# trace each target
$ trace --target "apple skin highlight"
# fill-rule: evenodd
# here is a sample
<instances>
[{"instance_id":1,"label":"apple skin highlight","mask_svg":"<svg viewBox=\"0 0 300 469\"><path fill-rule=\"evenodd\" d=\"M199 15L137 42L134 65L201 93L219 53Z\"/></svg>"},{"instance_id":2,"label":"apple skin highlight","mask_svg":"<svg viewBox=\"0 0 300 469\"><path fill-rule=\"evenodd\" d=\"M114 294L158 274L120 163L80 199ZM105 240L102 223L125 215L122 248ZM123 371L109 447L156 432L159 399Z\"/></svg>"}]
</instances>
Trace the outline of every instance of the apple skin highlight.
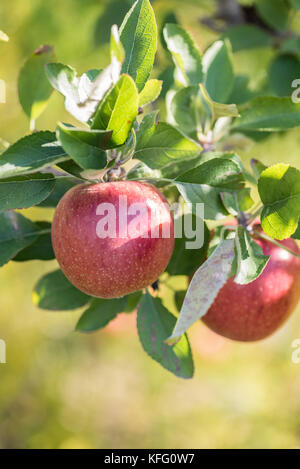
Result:
<instances>
[{"instance_id":1,"label":"apple skin highlight","mask_svg":"<svg viewBox=\"0 0 300 469\"><path fill-rule=\"evenodd\" d=\"M247 285L239 285L234 282L234 278L230 278L221 290L208 312L202 319L209 328L220 335L236 341L255 341L263 339L274 333L288 319L295 308L300 298L300 259L271 243L260 239L255 239L265 254L271 257L265 269L259 278ZM280 243L300 255L300 251L294 239L287 239Z\"/></svg>"},{"instance_id":2,"label":"apple skin highlight","mask_svg":"<svg viewBox=\"0 0 300 469\"><path fill-rule=\"evenodd\" d=\"M83 184L76 186L66 193L57 206L52 227L52 243L57 260L62 270L71 283L80 290L92 296L104 298L114 298L123 296L151 285L164 271L171 257L174 247L174 226L173 219L165 198L155 187L149 184L132 181L119 181L99 184ZM135 236L130 236L119 227L120 217L125 217L119 202L125 198L129 208L132 204L143 204L146 208L146 216L140 218L140 225L143 229ZM108 214L108 222L116 225L116 237L99 238L97 225L101 219L98 208L102 204L111 204L115 209L114 221ZM134 216L125 212L126 225L130 225ZM157 237L151 237L152 229L160 230ZM168 238L161 235L165 232L169 232Z\"/></svg>"}]
</instances>

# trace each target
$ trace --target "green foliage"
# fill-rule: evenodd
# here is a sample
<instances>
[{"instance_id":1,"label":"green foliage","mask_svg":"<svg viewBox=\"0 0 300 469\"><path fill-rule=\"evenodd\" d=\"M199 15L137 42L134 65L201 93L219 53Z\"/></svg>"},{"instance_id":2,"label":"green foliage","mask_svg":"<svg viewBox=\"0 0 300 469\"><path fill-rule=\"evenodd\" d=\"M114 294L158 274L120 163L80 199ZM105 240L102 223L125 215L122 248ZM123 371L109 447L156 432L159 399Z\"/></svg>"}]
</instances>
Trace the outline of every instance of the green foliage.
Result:
<instances>
[{"instance_id":1,"label":"green foliage","mask_svg":"<svg viewBox=\"0 0 300 469\"><path fill-rule=\"evenodd\" d=\"M188 159L198 155L201 150L200 146L187 138L175 128L169 124L161 122L156 123L146 117L143 121L137 134L137 143L134 155L134 157L145 163L151 168L158 169L166 167L178 160Z\"/></svg>"},{"instance_id":2,"label":"green foliage","mask_svg":"<svg viewBox=\"0 0 300 469\"><path fill-rule=\"evenodd\" d=\"M54 59L53 48L50 46L41 46L28 58L20 72L18 83L19 101L24 111L30 120L31 124L31 130L33 130L35 121L46 108L52 92L52 89L45 74L45 65L52 61Z\"/></svg>"},{"instance_id":3,"label":"green foliage","mask_svg":"<svg viewBox=\"0 0 300 469\"><path fill-rule=\"evenodd\" d=\"M38 227L34 223L18 213L9 211L0 213L0 267L5 264L15 256L23 249L36 241L39 231Z\"/></svg>"},{"instance_id":4,"label":"green foliage","mask_svg":"<svg viewBox=\"0 0 300 469\"><path fill-rule=\"evenodd\" d=\"M27 176L19 176L12 178L0 180L0 211L27 208L38 204L48 197L54 188L55 184L55 180L52 174L40 173L35 173Z\"/></svg>"},{"instance_id":5,"label":"green foliage","mask_svg":"<svg viewBox=\"0 0 300 469\"><path fill-rule=\"evenodd\" d=\"M237 130L246 131L265 131L272 132L289 129L300 125L300 104L296 104L292 102L291 98L260 97L254 99L244 106L240 108L241 117L235 121L233 128Z\"/></svg>"},{"instance_id":6,"label":"green foliage","mask_svg":"<svg viewBox=\"0 0 300 469\"><path fill-rule=\"evenodd\" d=\"M126 303L126 298L117 298L119 299L108 300L97 298L93 299L89 307L83 314L79 320L76 326L76 330L83 332L92 332L99 329L103 328L120 313L124 310Z\"/></svg>"},{"instance_id":7,"label":"green foliage","mask_svg":"<svg viewBox=\"0 0 300 469\"><path fill-rule=\"evenodd\" d=\"M269 34L262 29L256 26L248 24L243 25L239 25L229 28L223 36L224 39L229 39L232 47L232 52L237 52L241 50L249 49L253 49L257 48L270 46L272 44L272 40Z\"/></svg>"},{"instance_id":8,"label":"green foliage","mask_svg":"<svg viewBox=\"0 0 300 469\"><path fill-rule=\"evenodd\" d=\"M276 57L272 63L270 69L270 86L272 90L276 95L281 97L286 96L291 96L292 84L296 77L300 77L300 61L296 56L284 54L276 56Z\"/></svg>"},{"instance_id":9,"label":"green foliage","mask_svg":"<svg viewBox=\"0 0 300 469\"><path fill-rule=\"evenodd\" d=\"M0 179L18 176L31 173L46 167L68 159L69 158L63 149L57 142L55 137L55 133L47 131L42 131L26 136L13 144L4 152L0 155Z\"/></svg>"},{"instance_id":10,"label":"green foliage","mask_svg":"<svg viewBox=\"0 0 300 469\"><path fill-rule=\"evenodd\" d=\"M173 254L166 270L171 275L184 275L191 276L204 261L207 255L210 233L208 227L200 218L193 214L185 214L175 220L175 225L177 222L179 226L184 228L183 232L180 237L175 239L175 245ZM196 234L192 237L187 237L186 231L188 226L191 231L196 227L202 233L203 229L203 243L202 247L195 249L190 248L189 243L193 243L197 238Z\"/></svg>"},{"instance_id":11,"label":"green foliage","mask_svg":"<svg viewBox=\"0 0 300 469\"><path fill-rule=\"evenodd\" d=\"M202 64L202 56L192 37L183 28L176 24L167 24L164 29L164 36L168 49L172 55L173 60L177 71L177 79L185 86L192 85L196 85L202 82L203 77Z\"/></svg>"},{"instance_id":12,"label":"green foliage","mask_svg":"<svg viewBox=\"0 0 300 469\"><path fill-rule=\"evenodd\" d=\"M164 307L160 299L154 298L147 293L142 300L138 312L137 324L140 341L144 349L153 359L157 361L165 368L181 378L191 378L194 372L194 368L191 350L187 337L185 334L173 348L164 341L169 337L177 319Z\"/></svg>"},{"instance_id":13,"label":"green foliage","mask_svg":"<svg viewBox=\"0 0 300 469\"><path fill-rule=\"evenodd\" d=\"M271 256L264 256L262 249L251 237L247 231L242 226L238 226L235 240L235 244L237 253L237 272L235 278L236 283L244 285L253 281L258 278L266 266Z\"/></svg>"},{"instance_id":14,"label":"green foliage","mask_svg":"<svg viewBox=\"0 0 300 469\"><path fill-rule=\"evenodd\" d=\"M139 95L139 106L142 107L156 100L159 96L161 92L162 88L162 80L152 79L147 82Z\"/></svg>"},{"instance_id":15,"label":"green foliage","mask_svg":"<svg viewBox=\"0 0 300 469\"><path fill-rule=\"evenodd\" d=\"M298 222L300 217L300 171L286 164L279 163L264 170L261 174L258 183L258 188L261 199L264 205L261 218L262 222L262 226L266 234L275 239L282 240L294 234L298 226Z\"/></svg>"},{"instance_id":16,"label":"green foliage","mask_svg":"<svg viewBox=\"0 0 300 469\"><path fill-rule=\"evenodd\" d=\"M226 103L232 91L234 83L234 73L231 55L232 54L230 42L226 40L224 41L217 41L207 50L203 57L204 85L209 95L212 100L221 103Z\"/></svg>"},{"instance_id":17,"label":"green foliage","mask_svg":"<svg viewBox=\"0 0 300 469\"><path fill-rule=\"evenodd\" d=\"M148 354L176 376L190 378L193 374L193 363L190 346L185 333L188 327L205 315L227 279L234 276L237 283L244 285L258 278L268 261L246 225L262 210L262 227L268 237L281 240L293 236L299 240L300 198L300 172L283 162L269 167L271 156L267 155L266 164L256 159L256 154L264 154L266 147L259 147L272 133L286 131L300 125L300 105L292 102L293 82L299 75L299 37L288 29L292 8L298 8L298 1L242 0L240 5L253 7L243 11L243 19L260 14L259 27L243 22L227 29L217 40L215 32L206 36L200 22L191 27L196 36L200 27L201 49L206 51L203 56L192 36L178 23L186 16L172 12L176 7L205 14L205 28L219 26L213 11L212 5L192 0L183 6L175 0L167 5L157 1L155 8L164 21L159 21L162 43L155 60L154 78L150 79L157 47L157 25L149 0L115 1L103 4L103 16L98 20L95 35L108 44L100 52L111 61L104 69L95 68L79 75L73 67L54 61L52 48L44 46L28 59L19 76L19 99L33 130L35 120L46 107L53 88L63 96L65 108L82 126L58 122L56 132L44 131L34 132L11 145L1 140L0 171L0 266L9 261L54 260L50 221L34 222L11 210L33 206L55 208L65 193L77 184L84 181L139 180L155 184L171 203L189 204L191 229L196 225L203 228L203 247L191 250L192 239L184 229L183 236L175 239L174 253L155 294L139 291L121 298L109 300L89 297L75 288L60 270L48 274L39 281L33 293L34 304L46 310L70 310L86 307L75 328L82 332L90 332L103 328L120 313L138 310L138 331L142 345ZM224 220L229 214L238 219L229 228L205 222ZM172 295L172 305L166 300L165 290L178 281ZM251 142L252 174L244 168ZM186 295L180 276L193 276ZM264 206L253 209L257 190ZM120 28L112 23L120 24L125 11L130 8ZM177 321L170 311L180 311ZM55 126L51 120L40 125ZM200 212L195 205L199 203L204 204ZM158 108L163 119L157 122ZM0 41L7 37L0 33Z\"/></svg>"},{"instance_id":18,"label":"green foliage","mask_svg":"<svg viewBox=\"0 0 300 469\"><path fill-rule=\"evenodd\" d=\"M69 156L83 169L103 169L107 163L107 156L105 150L97 145L101 142L103 147L105 147L106 142L110 140L112 135L112 131L96 132L98 131L87 131L71 127L71 126L59 123L56 132L57 138L62 147Z\"/></svg>"},{"instance_id":19,"label":"green foliage","mask_svg":"<svg viewBox=\"0 0 300 469\"><path fill-rule=\"evenodd\" d=\"M268 25L276 30L285 31L288 25L290 11L286 1L284 0L257 0L256 5L258 11L261 17Z\"/></svg>"},{"instance_id":20,"label":"green foliage","mask_svg":"<svg viewBox=\"0 0 300 469\"><path fill-rule=\"evenodd\" d=\"M131 9L125 17L120 29L120 38L125 50L126 57L122 69L122 73L129 73L136 83L139 92L143 89L148 79L152 69L157 46L157 28L154 13L150 4L149 0L137 0L134 4Z\"/></svg>"},{"instance_id":21,"label":"green foliage","mask_svg":"<svg viewBox=\"0 0 300 469\"><path fill-rule=\"evenodd\" d=\"M122 75L118 82L114 86L104 98L97 110L93 119L92 129L105 130L112 131L111 141L112 145L116 146L124 144L128 137L138 112L139 98L138 91L132 78L128 75Z\"/></svg>"},{"instance_id":22,"label":"green foliage","mask_svg":"<svg viewBox=\"0 0 300 469\"><path fill-rule=\"evenodd\" d=\"M57 270L48 274L47 274L40 279L34 289L32 295L34 304L42 309L54 311L73 310L81 307L90 302L91 298L78 290L70 283L61 270Z\"/></svg>"},{"instance_id":23,"label":"green foliage","mask_svg":"<svg viewBox=\"0 0 300 469\"><path fill-rule=\"evenodd\" d=\"M45 261L54 259L55 257L54 252L52 247L51 236L51 223L47 222L35 222L35 224L39 229L38 237L33 243L26 247L16 255L13 259L13 261L21 262L33 260L41 260Z\"/></svg>"}]
</instances>

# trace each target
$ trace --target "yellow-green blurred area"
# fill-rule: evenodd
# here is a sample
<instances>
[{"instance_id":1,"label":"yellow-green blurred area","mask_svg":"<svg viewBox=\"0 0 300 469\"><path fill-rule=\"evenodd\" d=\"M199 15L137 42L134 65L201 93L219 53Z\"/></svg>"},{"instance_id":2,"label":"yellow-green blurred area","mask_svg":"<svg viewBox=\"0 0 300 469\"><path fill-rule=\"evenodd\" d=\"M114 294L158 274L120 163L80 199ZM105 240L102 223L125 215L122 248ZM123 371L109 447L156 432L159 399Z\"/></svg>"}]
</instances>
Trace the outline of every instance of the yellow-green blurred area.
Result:
<instances>
[{"instance_id":1,"label":"yellow-green blurred area","mask_svg":"<svg viewBox=\"0 0 300 469\"><path fill-rule=\"evenodd\" d=\"M163 369L146 355L138 341L134 315L123 314L105 330L89 335L74 333L74 327L81 312L52 313L36 309L31 300L32 288L41 275L57 268L56 262L11 263L0 269L0 338L7 342L7 364L0 364L0 448L293 448L300 447L300 366L292 362L292 342L300 337L300 306L286 326L273 337L260 343L250 344L233 343L214 334L199 322L192 329L190 335L196 370L194 379L188 381L180 380ZM27 133L29 124L18 103L17 88L18 73L26 57L42 44L54 44L58 61L74 66L80 73L92 68L101 68L107 64L109 25L119 23L130 2L95 0L52 0L48 2L41 0L9 0L0 3L0 28L10 36L9 43L0 43L0 77L7 83L7 104L0 104L0 136L11 143ZM191 31L203 51L218 35L198 20L209 15L213 8L214 1L157 1L153 3L160 24L169 13L175 12L178 20ZM290 163L299 168L300 133L298 129L275 135L252 145L242 152L245 163L253 156L269 164L281 161ZM265 57L273 58L274 50L261 48L237 53L234 58L236 71L250 75L252 85L266 77ZM73 122L64 109L62 97L53 92L48 109L37 121L37 129L54 129L58 120ZM51 219L51 211L34 208L24 213L35 220ZM168 60L160 47L154 75L158 75ZM170 290L166 290L165 303L173 310ZM294 17L294 28L299 27L299 18ZM184 286L185 279L176 279Z\"/></svg>"}]
</instances>

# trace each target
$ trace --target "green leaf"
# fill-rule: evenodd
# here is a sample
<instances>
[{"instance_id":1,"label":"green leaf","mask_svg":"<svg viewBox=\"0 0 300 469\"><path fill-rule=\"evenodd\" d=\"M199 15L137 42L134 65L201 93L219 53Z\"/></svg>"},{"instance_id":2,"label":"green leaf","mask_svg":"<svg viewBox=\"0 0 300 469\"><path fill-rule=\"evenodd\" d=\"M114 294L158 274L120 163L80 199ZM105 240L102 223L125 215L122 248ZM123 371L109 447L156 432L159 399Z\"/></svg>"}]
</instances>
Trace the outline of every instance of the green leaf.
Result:
<instances>
[{"instance_id":1,"label":"green leaf","mask_svg":"<svg viewBox=\"0 0 300 469\"><path fill-rule=\"evenodd\" d=\"M51 236L51 223L47 222L35 222L35 225L39 228L39 233L37 239L30 245L26 247L16 255L13 259L13 261L21 262L33 260L41 260L45 261L54 259L55 255L52 247Z\"/></svg>"},{"instance_id":2,"label":"green leaf","mask_svg":"<svg viewBox=\"0 0 300 469\"><path fill-rule=\"evenodd\" d=\"M248 24L242 25L237 25L230 28L223 34L222 39L228 39L231 44L233 52L237 52L241 50L254 49L262 47L269 47L272 43L272 39L270 35L265 31L259 27L254 25Z\"/></svg>"},{"instance_id":3,"label":"green leaf","mask_svg":"<svg viewBox=\"0 0 300 469\"><path fill-rule=\"evenodd\" d=\"M153 79L148 81L147 82L142 90L139 95L139 106L142 107L153 102L154 101L159 97L162 89L162 80Z\"/></svg>"},{"instance_id":4,"label":"green leaf","mask_svg":"<svg viewBox=\"0 0 300 469\"><path fill-rule=\"evenodd\" d=\"M280 163L265 169L261 174L258 184L259 193L264 206L261 217L262 227L267 235L275 239L282 240L287 238L294 234L298 226L298 222L300 217L300 171L286 164Z\"/></svg>"},{"instance_id":5,"label":"green leaf","mask_svg":"<svg viewBox=\"0 0 300 469\"><path fill-rule=\"evenodd\" d=\"M232 52L230 42L227 40L223 41L216 41L205 53L203 57L204 85L211 99L220 103L226 103L232 91L234 83L234 73L232 61Z\"/></svg>"},{"instance_id":6,"label":"green leaf","mask_svg":"<svg viewBox=\"0 0 300 469\"><path fill-rule=\"evenodd\" d=\"M226 188L230 190L239 190L244 181L244 176L240 167L230 156L230 153L228 157L224 157L214 158L200 164L196 167L177 177L177 180L181 183L202 184L220 188Z\"/></svg>"},{"instance_id":7,"label":"green leaf","mask_svg":"<svg viewBox=\"0 0 300 469\"><path fill-rule=\"evenodd\" d=\"M234 130L247 131L266 131L270 132L275 131L286 130L300 125L300 103L296 104L292 102L291 98L265 97L259 97L254 99L239 109L241 117L235 121L233 128Z\"/></svg>"},{"instance_id":8,"label":"green leaf","mask_svg":"<svg viewBox=\"0 0 300 469\"><path fill-rule=\"evenodd\" d=\"M280 45L280 51L283 53L296 55L299 59L300 55L300 36L295 36L297 37L293 37L283 40Z\"/></svg>"},{"instance_id":9,"label":"green leaf","mask_svg":"<svg viewBox=\"0 0 300 469\"><path fill-rule=\"evenodd\" d=\"M52 46L41 46L28 58L20 72L18 82L19 101L24 111L32 123L32 128L34 128L34 122L46 108L50 97L53 90L48 81L45 72L45 65L52 61L54 57Z\"/></svg>"},{"instance_id":10,"label":"green leaf","mask_svg":"<svg viewBox=\"0 0 300 469\"><path fill-rule=\"evenodd\" d=\"M299 221L298 226L295 232L292 236L292 238L299 240L300 240L300 223Z\"/></svg>"},{"instance_id":11,"label":"green leaf","mask_svg":"<svg viewBox=\"0 0 300 469\"><path fill-rule=\"evenodd\" d=\"M175 327L172 333L168 339L168 343L174 343L184 334L189 327L206 314L220 290L225 284L228 278L231 268L235 253L233 239L222 240L209 258L195 273L191 281L185 298L182 307L180 314Z\"/></svg>"},{"instance_id":12,"label":"green leaf","mask_svg":"<svg viewBox=\"0 0 300 469\"><path fill-rule=\"evenodd\" d=\"M294 80L300 77L300 61L296 56L284 54L286 55L277 55L270 67L269 77L271 90L278 96L282 97L291 95L292 88L292 84Z\"/></svg>"},{"instance_id":13,"label":"green leaf","mask_svg":"<svg viewBox=\"0 0 300 469\"><path fill-rule=\"evenodd\" d=\"M35 224L17 212L6 212L0 213L0 266L4 265L20 251L27 246L33 243L37 238L39 229Z\"/></svg>"},{"instance_id":14,"label":"green leaf","mask_svg":"<svg viewBox=\"0 0 300 469\"><path fill-rule=\"evenodd\" d=\"M92 299L74 287L65 276L61 270L57 270L42 277L38 282L33 291L32 298L35 305L42 309L55 311L62 310L71 310L79 308L87 304Z\"/></svg>"},{"instance_id":15,"label":"green leaf","mask_svg":"<svg viewBox=\"0 0 300 469\"><path fill-rule=\"evenodd\" d=\"M127 73L133 78L136 83L138 91L142 90L148 79L153 66L157 45L157 27L154 13L149 0L137 0L127 14L120 28L120 36L126 55L122 68L122 73Z\"/></svg>"},{"instance_id":16,"label":"green leaf","mask_svg":"<svg viewBox=\"0 0 300 469\"><path fill-rule=\"evenodd\" d=\"M297 10L300 10L300 0L289 0L290 3L293 8Z\"/></svg>"},{"instance_id":17,"label":"green leaf","mask_svg":"<svg viewBox=\"0 0 300 469\"><path fill-rule=\"evenodd\" d=\"M136 310L143 296L143 291L137 291L126 296L126 302L124 310L125 313L131 313Z\"/></svg>"},{"instance_id":18,"label":"green leaf","mask_svg":"<svg viewBox=\"0 0 300 469\"><path fill-rule=\"evenodd\" d=\"M197 141L199 133L202 132L205 125L205 120L207 116L205 108L202 103L200 87L196 86L190 86L181 89L174 94L170 104L170 112L175 123L182 132Z\"/></svg>"},{"instance_id":19,"label":"green leaf","mask_svg":"<svg viewBox=\"0 0 300 469\"><path fill-rule=\"evenodd\" d=\"M193 39L188 32L178 25L169 23L164 26L164 37L169 51L170 51L177 70L177 75L179 75L180 82L185 86L192 85L197 85L202 82L203 78L202 61L201 53Z\"/></svg>"},{"instance_id":20,"label":"green leaf","mask_svg":"<svg viewBox=\"0 0 300 469\"><path fill-rule=\"evenodd\" d=\"M165 368L177 376L185 379L193 377L194 368L191 350L187 336L183 335L178 343L173 348L164 342L170 334L175 323L176 319L163 305L160 299L151 297L148 293L143 298L138 310L137 323L139 338L144 349L151 357Z\"/></svg>"},{"instance_id":21,"label":"green leaf","mask_svg":"<svg viewBox=\"0 0 300 469\"><path fill-rule=\"evenodd\" d=\"M89 307L83 314L80 318L76 326L76 330L82 332L92 332L97 330L103 328L120 313L124 310L126 303L126 297L108 300L97 298L93 299Z\"/></svg>"},{"instance_id":22,"label":"green leaf","mask_svg":"<svg viewBox=\"0 0 300 469\"><path fill-rule=\"evenodd\" d=\"M92 129L107 130L112 130L111 145L118 146L124 144L128 137L138 112L139 97L137 89L133 80L129 75L122 75L120 79L104 98L97 110L92 123Z\"/></svg>"},{"instance_id":23,"label":"green leaf","mask_svg":"<svg viewBox=\"0 0 300 469\"><path fill-rule=\"evenodd\" d=\"M75 186L80 181L76 179L71 177L66 176L62 176L55 179L55 183L53 191L50 194L46 199L39 204L39 207L55 208L65 193ZM1 181L0 179L0 183L1 185Z\"/></svg>"},{"instance_id":24,"label":"green leaf","mask_svg":"<svg viewBox=\"0 0 300 469\"><path fill-rule=\"evenodd\" d=\"M225 218L228 214L221 200L220 195L220 189L208 185L200 184L185 183L174 181L174 183L185 202L192 204L192 210L195 215L196 213L196 204L200 203L204 204L204 219L209 220L219 220Z\"/></svg>"},{"instance_id":25,"label":"green leaf","mask_svg":"<svg viewBox=\"0 0 300 469\"><path fill-rule=\"evenodd\" d=\"M287 28L289 20L289 16L290 10L285 0L258 0L256 3L256 7L260 16L268 25L276 30L285 31Z\"/></svg>"},{"instance_id":26,"label":"green leaf","mask_svg":"<svg viewBox=\"0 0 300 469\"><path fill-rule=\"evenodd\" d=\"M247 230L245 230L242 226L238 226L235 240L235 244L237 253L237 272L235 278L235 283L243 285L250 283L260 276L269 261L270 256L264 256L262 249L250 236Z\"/></svg>"},{"instance_id":27,"label":"green leaf","mask_svg":"<svg viewBox=\"0 0 300 469\"><path fill-rule=\"evenodd\" d=\"M267 169L267 166L266 166L260 161L256 159L251 159L250 162L253 172L256 178L259 179L260 176L262 172L266 169Z\"/></svg>"},{"instance_id":28,"label":"green leaf","mask_svg":"<svg viewBox=\"0 0 300 469\"><path fill-rule=\"evenodd\" d=\"M203 262L207 254L210 233L204 221L192 214L187 214L174 220L176 225L183 227L183 231L182 236L175 239L175 244L173 254L166 270L171 275L184 275L191 276ZM202 247L195 249L188 248L186 243L190 243L203 237L203 242ZM192 238L186 236L185 231L187 229L187 225L191 225L189 229L197 229L197 235Z\"/></svg>"},{"instance_id":29,"label":"green leaf","mask_svg":"<svg viewBox=\"0 0 300 469\"><path fill-rule=\"evenodd\" d=\"M149 123L149 119L144 119L137 134L137 143L134 158L136 158L143 162L152 169L160 169L176 162L176 160L180 160L192 158L200 154L202 148L197 144L187 138L171 125L166 123L153 123L153 121Z\"/></svg>"},{"instance_id":30,"label":"green leaf","mask_svg":"<svg viewBox=\"0 0 300 469\"><path fill-rule=\"evenodd\" d=\"M55 180L52 174L40 173L36 173L25 176L19 176L7 179L0 179L0 211L27 208L38 204L48 197L54 188L55 184Z\"/></svg>"},{"instance_id":31,"label":"green leaf","mask_svg":"<svg viewBox=\"0 0 300 469\"><path fill-rule=\"evenodd\" d=\"M119 33L117 25L113 25L111 29L110 48L111 61L116 60L122 64L124 62L125 56L125 52L122 44L120 40Z\"/></svg>"},{"instance_id":32,"label":"green leaf","mask_svg":"<svg viewBox=\"0 0 300 469\"><path fill-rule=\"evenodd\" d=\"M59 123L56 130L57 139L68 155L83 169L104 169L107 163L107 156L105 151L103 148L111 138L113 132L109 131L87 131L66 125L62 123Z\"/></svg>"},{"instance_id":33,"label":"green leaf","mask_svg":"<svg viewBox=\"0 0 300 469\"><path fill-rule=\"evenodd\" d=\"M241 190L236 192L225 192L221 193L221 197L224 205L229 213L234 216L237 216L240 212L244 212L249 210L254 204L254 202L250 194L252 189L248 188L245 188Z\"/></svg>"},{"instance_id":34,"label":"green leaf","mask_svg":"<svg viewBox=\"0 0 300 469\"><path fill-rule=\"evenodd\" d=\"M57 164L58 167L66 173L80 180L80 179L85 181L89 177L84 177L85 175L88 171L84 170L72 160L70 159L68 160Z\"/></svg>"},{"instance_id":35,"label":"green leaf","mask_svg":"<svg viewBox=\"0 0 300 469\"><path fill-rule=\"evenodd\" d=\"M40 131L27 136L13 144L4 152L0 156L0 179L12 177L35 172L45 167L53 165L61 161L65 161L69 158L61 146L57 143L55 133L47 131Z\"/></svg>"},{"instance_id":36,"label":"green leaf","mask_svg":"<svg viewBox=\"0 0 300 469\"><path fill-rule=\"evenodd\" d=\"M204 86L200 83L200 89L202 98L202 102L206 104L206 108L207 112L210 117L211 121L211 126L219 117L238 117L239 113L237 108L235 104L223 104L212 100Z\"/></svg>"}]
</instances>

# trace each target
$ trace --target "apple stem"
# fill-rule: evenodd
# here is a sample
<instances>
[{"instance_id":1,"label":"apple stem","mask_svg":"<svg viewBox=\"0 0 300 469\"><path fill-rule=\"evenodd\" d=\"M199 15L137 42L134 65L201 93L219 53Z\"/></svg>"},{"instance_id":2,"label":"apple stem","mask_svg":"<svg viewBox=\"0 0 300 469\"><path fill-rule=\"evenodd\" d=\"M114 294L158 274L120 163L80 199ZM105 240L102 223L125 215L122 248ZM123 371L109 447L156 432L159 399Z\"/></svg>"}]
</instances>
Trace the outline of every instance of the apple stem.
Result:
<instances>
[{"instance_id":1,"label":"apple stem","mask_svg":"<svg viewBox=\"0 0 300 469\"><path fill-rule=\"evenodd\" d=\"M271 238L265 234L255 230L253 233L257 236L265 240L270 242L275 245L288 252L296 257L300 259L300 255L296 253L287 247L283 245L278 241Z\"/></svg>"}]
</instances>

